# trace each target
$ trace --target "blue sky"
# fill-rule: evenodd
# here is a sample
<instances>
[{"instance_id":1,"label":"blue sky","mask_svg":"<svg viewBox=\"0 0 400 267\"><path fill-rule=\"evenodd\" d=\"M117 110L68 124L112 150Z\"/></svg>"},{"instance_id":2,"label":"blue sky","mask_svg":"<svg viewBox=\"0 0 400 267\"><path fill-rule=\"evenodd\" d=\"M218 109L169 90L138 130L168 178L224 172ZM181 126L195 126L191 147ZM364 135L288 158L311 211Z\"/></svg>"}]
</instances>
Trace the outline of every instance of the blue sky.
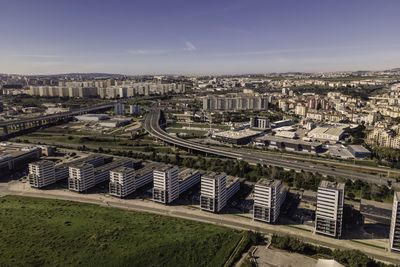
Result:
<instances>
[{"instance_id":1,"label":"blue sky","mask_svg":"<svg viewBox=\"0 0 400 267\"><path fill-rule=\"evenodd\" d=\"M159 0L131 1L123 0L0 0L0 73L43 74L73 72L103 72L133 74L223 74L298 71L326 71L400 68L400 1L396 0L257 0Z\"/></svg>"}]
</instances>

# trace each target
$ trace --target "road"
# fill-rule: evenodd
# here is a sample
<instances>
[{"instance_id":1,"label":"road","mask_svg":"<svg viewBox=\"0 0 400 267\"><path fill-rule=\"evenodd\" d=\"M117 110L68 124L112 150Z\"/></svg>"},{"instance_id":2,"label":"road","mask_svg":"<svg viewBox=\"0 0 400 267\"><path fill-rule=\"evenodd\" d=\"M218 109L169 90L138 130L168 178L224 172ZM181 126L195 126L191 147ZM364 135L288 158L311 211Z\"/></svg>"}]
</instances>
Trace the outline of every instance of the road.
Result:
<instances>
[{"instance_id":1,"label":"road","mask_svg":"<svg viewBox=\"0 0 400 267\"><path fill-rule=\"evenodd\" d=\"M226 214L216 214L203 211L193 206L175 205L164 205L141 199L120 199L105 195L99 194L80 194L66 190L58 189L46 190L32 189L28 184L15 181L8 183L0 183L0 197L6 195L12 195L34 197L72 201L94 204L109 207L145 212L214 224L241 230L251 230L266 234L272 234L289 235L300 239L304 241L322 245L336 249L356 249L360 250L373 258L389 262L396 264L400 264L400 259L397 254L388 252L383 249L364 244L353 242L350 240L339 240L324 236L314 234L308 231L295 228L285 225L272 225L254 221L250 218L242 215Z\"/></svg>"},{"instance_id":2,"label":"road","mask_svg":"<svg viewBox=\"0 0 400 267\"><path fill-rule=\"evenodd\" d=\"M388 181L395 182L394 179L371 174L363 173L356 170L351 170L338 166L331 166L327 163L322 164L314 162L315 163L307 163L278 157L269 153L251 152L247 150L213 147L196 143L169 135L159 126L160 116L160 109L151 109L147 115L143 124L146 131L156 138L170 144L206 153L224 157L242 160L246 161L251 164L259 164L281 167L298 171L305 171L315 173L317 172L326 176L342 177L354 180L359 179L370 183L387 184Z\"/></svg>"}]
</instances>

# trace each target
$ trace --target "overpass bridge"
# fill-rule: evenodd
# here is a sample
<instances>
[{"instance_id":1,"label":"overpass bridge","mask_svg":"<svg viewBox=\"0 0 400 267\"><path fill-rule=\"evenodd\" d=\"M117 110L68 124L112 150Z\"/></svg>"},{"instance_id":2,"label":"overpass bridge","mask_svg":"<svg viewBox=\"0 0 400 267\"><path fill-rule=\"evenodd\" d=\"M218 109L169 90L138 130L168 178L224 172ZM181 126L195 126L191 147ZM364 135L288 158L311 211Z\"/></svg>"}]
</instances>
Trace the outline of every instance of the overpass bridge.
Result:
<instances>
[{"instance_id":1,"label":"overpass bridge","mask_svg":"<svg viewBox=\"0 0 400 267\"><path fill-rule=\"evenodd\" d=\"M73 117L76 116L88 113L102 111L112 108L116 103L106 103L108 104L103 104L72 111L53 114L35 117L27 119L14 120L4 121L0 122L0 127L3 131L3 138L9 135L10 130L17 132L29 128L36 127L40 127L45 125L63 121L67 121Z\"/></svg>"},{"instance_id":2,"label":"overpass bridge","mask_svg":"<svg viewBox=\"0 0 400 267\"><path fill-rule=\"evenodd\" d=\"M233 159L243 160L251 164L257 164L281 167L285 169L294 170L298 172L305 171L313 173L319 173L325 176L329 176L347 178L353 180L359 179L369 183L386 184L389 182L395 183L395 179L370 173L363 172L338 166L330 165L329 162L319 163L313 163L281 158L277 155L273 155L265 153L253 152L245 151L238 149L223 147L213 147L178 138L170 135L161 128L160 123L163 124L160 109L154 108L147 114L143 125L146 131L155 138L169 144L187 149L190 151L195 151L202 152L207 154L220 156ZM357 166L358 170L362 168L362 166Z\"/></svg>"}]
</instances>

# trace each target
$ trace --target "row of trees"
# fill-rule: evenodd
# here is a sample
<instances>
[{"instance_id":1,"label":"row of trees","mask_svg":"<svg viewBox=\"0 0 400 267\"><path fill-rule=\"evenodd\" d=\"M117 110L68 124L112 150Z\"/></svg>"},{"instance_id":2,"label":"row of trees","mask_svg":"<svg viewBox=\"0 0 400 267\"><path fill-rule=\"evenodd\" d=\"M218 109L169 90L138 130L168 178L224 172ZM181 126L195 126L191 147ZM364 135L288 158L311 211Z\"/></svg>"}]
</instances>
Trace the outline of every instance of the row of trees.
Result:
<instances>
[{"instance_id":1,"label":"row of trees","mask_svg":"<svg viewBox=\"0 0 400 267\"><path fill-rule=\"evenodd\" d=\"M322 257L323 258L333 259L341 263L346 266L351 267L385 267L394 266L375 261L360 251L356 250L332 250L328 248L314 245L300 241L298 239L287 236L281 236L273 235L271 243L274 247L280 249L302 254L313 257L318 258Z\"/></svg>"}]
</instances>

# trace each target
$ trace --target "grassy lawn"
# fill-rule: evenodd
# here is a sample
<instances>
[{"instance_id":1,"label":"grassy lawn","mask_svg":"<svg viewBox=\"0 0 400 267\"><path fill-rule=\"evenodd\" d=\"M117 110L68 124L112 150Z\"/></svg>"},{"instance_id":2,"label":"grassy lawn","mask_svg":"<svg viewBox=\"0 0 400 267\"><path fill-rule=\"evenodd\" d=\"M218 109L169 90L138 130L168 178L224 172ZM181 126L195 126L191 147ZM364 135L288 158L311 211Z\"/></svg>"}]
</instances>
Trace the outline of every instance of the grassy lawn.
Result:
<instances>
[{"instance_id":1,"label":"grassy lawn","mask_svg":"<svg viewBox=\"0 0 400 267\"><path fill-rule=\"evenodd\" d=\"M0 198L0 266L153 266L222 266L245 233L218 226L194 222L186 220L137 212L133 212L87 204L65 201L10 196Z\"/></svg>"}]
</instances>

